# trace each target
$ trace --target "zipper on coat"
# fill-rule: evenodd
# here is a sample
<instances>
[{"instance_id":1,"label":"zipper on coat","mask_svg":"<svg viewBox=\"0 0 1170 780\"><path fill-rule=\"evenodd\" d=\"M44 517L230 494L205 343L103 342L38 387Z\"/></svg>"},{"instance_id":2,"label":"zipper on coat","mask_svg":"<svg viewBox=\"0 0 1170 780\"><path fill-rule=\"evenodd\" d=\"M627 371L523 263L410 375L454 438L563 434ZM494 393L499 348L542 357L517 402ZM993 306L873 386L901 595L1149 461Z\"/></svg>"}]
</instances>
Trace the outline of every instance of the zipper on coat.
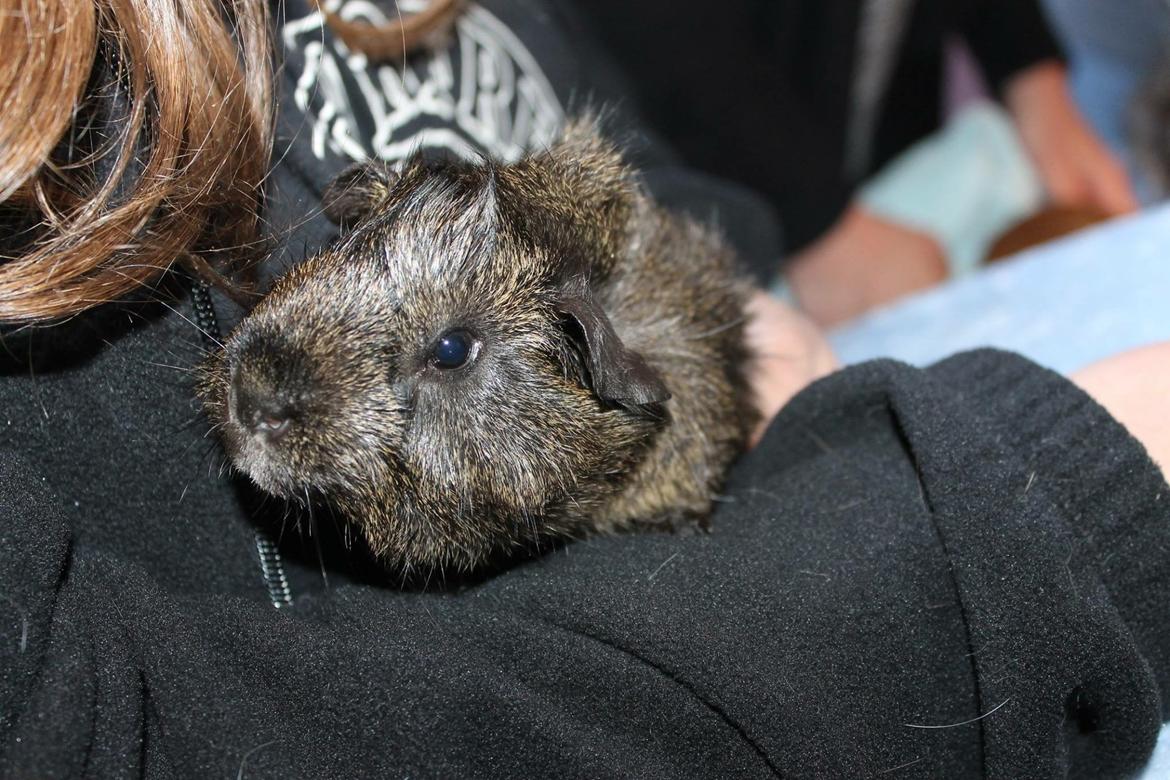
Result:
<instances>
[{"instance_id":1,"label":"zipper on coat","mask_svg":"<svg viewBox=\"0 0 1170 780\"><path fill-rule=\"evenodd\" d=\"M259 561L261 578L273 606L278 609L292 605L293 599L280 552L272 538L264 530L256 530L255 535L255 545ZM209 289L203 282L193 279L191 293L195 323L206 345L212 350L219 350L222 337L220 331Z\"/></svg>"}]
</instances>

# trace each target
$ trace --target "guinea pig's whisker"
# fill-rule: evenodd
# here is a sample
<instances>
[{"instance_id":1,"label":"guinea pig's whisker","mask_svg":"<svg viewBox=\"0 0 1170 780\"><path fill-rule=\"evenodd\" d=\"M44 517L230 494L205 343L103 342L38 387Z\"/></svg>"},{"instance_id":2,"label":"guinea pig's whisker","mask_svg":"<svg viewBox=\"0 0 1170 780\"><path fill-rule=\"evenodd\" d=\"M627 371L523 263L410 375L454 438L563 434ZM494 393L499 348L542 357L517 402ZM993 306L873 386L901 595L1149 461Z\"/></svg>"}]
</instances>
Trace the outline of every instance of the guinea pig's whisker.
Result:
<instances>
[{"instance_id":1,"label":"guinea pig's whisker","mask_svg":"<svg viewBox=\"0 0 1170 780\"><path fill-rule=\"evenodd\" d=\"M178 371L189 374L198 374L199 370L196 368L188 366L180 366L150 361L144 361L145 365Z\"/></svg>"},{"instance_id":2,"label":"guinea pig's whisker","mask_svg":"<svg viewBox=\"0 0 1170 780\"><path fill-rule=\"evenodd\" d=\"M181 457L185 458L188 453L196 446L207 441L206 435L190 439L180 452L174 454L174 459L176 460ZM180 425L177 430L180 431L185 431L198 422L198 418L196 417ZM209 455L212 450L210 449L204 451L201 461ZM215 442L212 442L212 449L214 448Z\"/></svg>"},{"instance_id":3,"label":"guinea pig's whisker","mask_svg":"<svg viewBox=\"0 0 1170 780\"><path fill-rule=\"evenodd\" d=\"M314 538L316 551L321 575L324 586L327 592L329 589L329 582L324 559L320 529L314 534L314 528L316 523L316 519L312 502L307 485L304 490L308 516L309 535Z\"/></svg>"},{"instance_id":4,"label":"guinea pig's whisker","mask_svg":"<svg viewBox=\"0 0 1170 780\"><path fill-rule=\"evenodd\" d=\"M213 343L217 345L220 349L224 349L224 344L217 338L200 327L188 317L173 306L165 301L159 301L163 306L175 314L197 331L199 333Z\"/></svg>"},{"instance_id":5,"label":"guinea pig's whisker","mask_svg":"<svg viewBox=\"0 0 1170 780\"><path fill-rule=\"evenodd\" d=\"M722 324L716 326L708 330L686 336L685 341L694 341L712 337L720 334L745 323L748 318L746 317L740 317Z\"/></svg>"},{"instance_id":6,"label":"guinea pig's whisker","mask_svg":"<svg viewBox=\"0 0 1170 780\"><path fill-rule=\"evenodd\" d=\"M218 448L218 440L209 440L202 454L201 461L208 461L210 466L217 460L214 456ZM222 458L218 458L218 463L217 476L222 478L223 471L227 466L226 460ZM210 467L208 473L211 473Z\"/></svg>"},{"instance_id":7,"label":"guinea pig's whisker","mask_svg":"<svg viewBox=\"0 0 1170 780\"><path fill-rule=\"evenodd\" d=\"M174 430L176 432L185 432L189 430L194 426L207 421L199 412L193 412L185 421L178 423ZM206 439L206 435L201 435L194 440L196 441Z\"/></svg>"},{"instance_id":8,"label":"guinea pig's whisker","mask_svg":"<svg viewBox=\"0 0 1170 780\"><path fill-rule=\"evenodd\" d=\"M295 531L299 526L299 522L294 504L287 501L283 503L283 510L280 525L280 531L277 538L277 545L282 543L286 532L290 524L290 519Z\"/></svg>"},{"instance_id":9,"label":"guinea pig's whisker","mask_svg":"<svg viewBox=\"0 0 1170 780\"><path fill-rule=\"evenodd\" d=\"M334 529L342 538L343 546L347 551L352 549L351 525L343 519L339 519L331 502L325 501L323 505L329 514L333 524Z\"/></svg>"},{"instance_id":10,"label":"guinea pig's whisker","mask_svg":"<svg viewBox=\"0 0 1170 780\"><path fill-rule=\"evenodd\" d=\"M414 570L414 565L409 561L407 561L402 564L399 584L400 590L405 590L413 576Z\"/></svg>"},{"instance_id":11,"label":"guinea pig's whisker","mask_svg":"<svg viewBox=\"0 0 1170 780\"><path fill-rule=\"evenodd\" d=\"M444 564L441 560L437 567L429 567L427 570L422 588L424 592L429 590L431 581L436 571L436 569L441 570Z\"/></svg>"},{"instance_id":12,"label":"guinea pig's whisker","mask_svg":"<svg viewBox=\"0 0 1170 780\"><path fill-rule=\"evenodd\" d=\"M296 534L299 538L304 538L304 530L301 522L303 513L300 510L300 504L298 496L295 504L290 502L288 506L293 522L293 527Z\"/></svg>"},{"instance_id":13,"label":"guinea pig's whisker","mask_svg":"<svg viewBox=\"0 0 1170 780\"><path fill-rule=\"evenodd\" d=\"M214 434L217 434L223 431L226 427L226 422L212 422L201 438L205 439ZM196 420L201 419L197 417Z\"/></svg>"},{"instance_id":14,"label":"guinea pig's whisker","mask_svg":"<svg viewBox=\"0 0 1170 780\"><path fill-rule=\"evenodd\" d=\"M304 500L303 506L307 515L307 533L309 537L313 537L314 525L314 516L312 504L310 497L308 487L303 488Z\"/></svg>"}]
</instances>

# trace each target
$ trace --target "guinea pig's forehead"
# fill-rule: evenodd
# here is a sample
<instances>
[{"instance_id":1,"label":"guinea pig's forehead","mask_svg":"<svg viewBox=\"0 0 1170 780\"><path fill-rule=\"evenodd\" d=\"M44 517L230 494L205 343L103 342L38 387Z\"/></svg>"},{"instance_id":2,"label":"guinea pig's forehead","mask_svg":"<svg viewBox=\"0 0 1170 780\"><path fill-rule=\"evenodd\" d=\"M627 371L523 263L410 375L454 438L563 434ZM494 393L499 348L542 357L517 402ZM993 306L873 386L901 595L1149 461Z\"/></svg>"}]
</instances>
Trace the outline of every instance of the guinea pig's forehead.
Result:
<instances>
[{"instance_id":1,"label":"guinea pig's forehead","mask_svg":"<svg viewBox=\"0 0 1170 780\"><path fill-rule=\"evenodd\" d=\"M517 305L531 300L531 293L547 285L547 263L529 251L520 252L508 241L484 229L465 230L458 219L447 217L437 222L437 227L424 220L409 220L404 224L376 223L332 248L308 273L301 293L308 298L323 301L355 318L372 315L385 318L423 314L440 317L442 308L449 305L464 311L481 309L483 305L501 301ZM482 220L467 218L477 226Z\"/></svg>"},{"instance_id":2,"label":"guinea pig's forehead","mask_svg":"<svg viewBox=\"0 0 1170 780\"><path fill-rule=\"evenodd\" d=\"M382 248L384 267L391 277L400 293L419 286L435 287L457 286L491 261L491 249L483 235L469 234L441 227L431 231L417 224L388 236Z\"/></svg>"}]
</instances>

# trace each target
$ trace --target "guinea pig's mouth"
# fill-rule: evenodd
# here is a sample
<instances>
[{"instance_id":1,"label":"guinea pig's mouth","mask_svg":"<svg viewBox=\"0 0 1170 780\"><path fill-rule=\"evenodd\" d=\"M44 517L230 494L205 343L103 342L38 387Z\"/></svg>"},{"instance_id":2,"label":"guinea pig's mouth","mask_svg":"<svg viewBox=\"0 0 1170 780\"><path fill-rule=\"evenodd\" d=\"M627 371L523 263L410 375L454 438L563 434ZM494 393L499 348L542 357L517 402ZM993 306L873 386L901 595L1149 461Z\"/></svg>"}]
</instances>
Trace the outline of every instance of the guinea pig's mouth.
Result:
<instances>
[{"instance_id":1,"label":"guinea pig's mouth","mask_svg":"<svg viewBox=\"0 0 1170 780\"><path fill-rule=\"evenodd\" d=\"M301 495L309 485L307 481L299 477L288 458L288 439L292 433L293 422L287 418L282 421L272 418L261 420L253 426L242 424L233 412L229 412L223 425L222 438L225 450L233 466L247 477L262 490L277 497L289 498ZM230 393L225 402L231 404Z\"/></svg>"}]
</instances>

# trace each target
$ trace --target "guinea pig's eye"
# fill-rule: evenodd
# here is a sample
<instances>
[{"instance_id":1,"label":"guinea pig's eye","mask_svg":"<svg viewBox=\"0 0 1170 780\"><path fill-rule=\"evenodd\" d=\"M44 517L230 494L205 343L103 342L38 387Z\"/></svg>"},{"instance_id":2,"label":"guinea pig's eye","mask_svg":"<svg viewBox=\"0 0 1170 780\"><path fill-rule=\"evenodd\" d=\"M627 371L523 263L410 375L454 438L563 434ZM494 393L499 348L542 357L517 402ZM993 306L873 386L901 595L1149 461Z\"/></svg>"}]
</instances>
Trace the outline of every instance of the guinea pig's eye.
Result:
<instances>
[{"instance_id":1,"label":"guinea pig's eye","mask_svg":"<svg viewBox=\"0 0 1170 780\"><path fill-rule=\"evenodd\" d=\"M474 357L477 345L473 336L467 330L457 329L443 334L431 350L431 361L434 366L443 369L453 369L461 367Z\"/></svg>"}]
</instances>

